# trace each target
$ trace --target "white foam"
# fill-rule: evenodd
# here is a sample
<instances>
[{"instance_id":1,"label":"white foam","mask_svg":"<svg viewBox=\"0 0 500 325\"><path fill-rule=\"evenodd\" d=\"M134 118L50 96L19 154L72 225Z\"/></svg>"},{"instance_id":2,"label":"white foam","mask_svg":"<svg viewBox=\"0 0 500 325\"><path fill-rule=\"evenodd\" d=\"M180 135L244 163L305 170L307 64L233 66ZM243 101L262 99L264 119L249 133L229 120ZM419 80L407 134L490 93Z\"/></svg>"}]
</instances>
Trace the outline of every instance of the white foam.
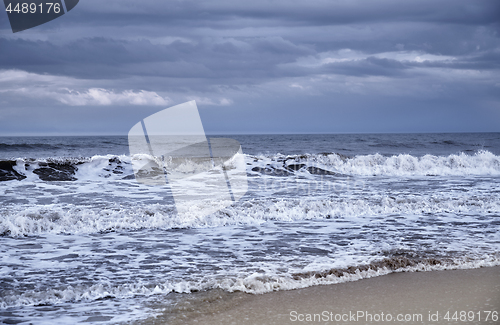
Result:
<instances>
[{"instance_id":1,"label":"white foam","mask_svg":"<svg viewBox=\"0 0 500 325\"><path fill-rule=\"evenodd\" d=\"M152 228L157 229L212 227L239 224L259 224L269 220L290 221L332 218L350 219L362 217L371 218L392 215L418 216L435 215L449 216L453 218L464 219L468 214L479 215L489 215L500 214L500 197L490 195L490 188L485 188L480 191L449 193L438 193L434 192L418 195L401 193L397 195L374 194L370 192L366 195L354 193L352 196L308 197L273 199L249 199L230 206L208 216L199 217L195 215L176 215L173 203L153 204L145 204L131 200L125 204L109 204L105 206L79 205L59 203L41 205L19 204L0 208L0 234L7 234L11 236L34 235L46 233L92 233L111 230ZM124 196L134 197L125 191ZM84 191L92 191L92 187ZM196 205L191 210L196 211Z\"/></svg>"},{"instance_id":2,"label":"white foam","mask_svg":"<svg viewBox=\"0 0 500 325\"><path fill-rule=\"evenodd\" d=\"M457 260L446 263L435 265L420 263L414 266L399 268L395 270L391 270L386 267L380 268L376 270L372 269L359 271L359 269L352 273L345 272L340 277L333 274L322 277L316 277L314 273L311 276L297 279L289 276L283 277L268 275L254 274L244 278L240 278L230 281L224 281L215 285L215 287L231 292L238 291L255 294L262 294L274 291L291 290L309 287L319 285L335 284L349 282L400 272L414 272L444 270L467 269L472 269L484 267L500 266L500 258L491 258L486 260L469 261Z\"/></svg>"},{"instance_id":3,"label":"white foam","mask_svg":"<svg viewBox=\"0 0 500 325\"><path fill-rule=\"evenodd\" d=\"M100 283L90 286L69 287L62 289L51 289L44 291L29 290L18 295L4 295L0 300L0 308L6 308L47 304L57 305L68 302L91 301L110 297L122 299L130 299L137 296L144 297L155 295L164 295L172 292L181 293L188 293L213 289L220 289L230 292L239 291L252 294L262 294L276 291L291 290L320 285L336 284L355 281L400 272L415 272L445 270L470 269L498 266L500 265L500 258L492 256L483 259L474 260L470 259L457 259L437 264L430 264L422 262L412 266L390 269L386 267L363 269L357 269L353 272L344 272L340 277L333 273L319 277L315 275L327 270L318 270L307 276L297 277L290 273L281 275L268 273L269 274L255 273L243 276L232 275L218 279L214 277L205 277L195 281L183 280L159 282L154 286L138 283L128 283L115 286L108 283ZM357 268L356 264L351 267ZM377 262L376 258L372 262Z\"/></svg>"},{"instance_id":4,"label":"white foam","mask_svg":"<svg viewBox=\"0 0 500 325\"><path fill-rule=\"evenodd\" d=\"M350 158L332 153L330 154L291 156L278 155L269 157L263 155L255 157L256 161L252 162L252 166L263 168L269 166L278 169L283 168L283 161L286 161L285 165L296 163L302 163L311 166L316 166L347 175L376 176L459 176L471 175L500 176L500 157L495 155L490 152L482 150L473 155L468 155L464 153L442 156L426 155L418 157L407 154L401 154L388 157L379 154L369 155L360 155Z\"/></svg>"},{"instance_id":5,"label":"white foam","mask_svg":"<svg viewBox=\"0 0 500 325\"><path fill-rule=\"evenodd\" d=\"M347 157L335 154L323 154L292 156L287 156L279 154L271 156L260 155L255 157L246 155L246 159L250 166L249 170L255 167L264 169L269 168L279 171L283 171L287 165L300 163L347 175L372 176L466 176L470 175L481 176L500 176L500 157L495 155L488 151L482 150L470 156L464 153L443 156L425 155L421 157L404 154L389 156L383 156L379 154L367 155L358 155L354 157ZM143 159L160 161L160 157L152 157L148 155L121 156L107 155L98 155L88 158L48 158L32 160L20 158L16 159L17 165L13 168L19 173L28 177L23 182L40 180L37 175L32 172L39 167L40 163L52 162L69 164L75 166L77 170L75 176L79 180L118 180L124 177L133 175L132 161ZM189 165L189 171L193 170L193 166ZM297 173L304 175L303 171Z\"/></svg>"}]
</instances>

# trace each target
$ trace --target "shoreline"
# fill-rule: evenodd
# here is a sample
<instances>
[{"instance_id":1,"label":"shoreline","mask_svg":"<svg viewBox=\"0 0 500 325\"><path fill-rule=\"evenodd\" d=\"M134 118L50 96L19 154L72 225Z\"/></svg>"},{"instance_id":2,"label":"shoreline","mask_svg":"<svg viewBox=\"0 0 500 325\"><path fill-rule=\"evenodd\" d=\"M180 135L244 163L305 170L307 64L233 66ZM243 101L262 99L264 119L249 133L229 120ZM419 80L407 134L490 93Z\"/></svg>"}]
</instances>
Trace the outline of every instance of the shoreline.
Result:
<instances>
[{"instance_id":1,"label":"shoreline","mask_svg":"<svg viewBox=\"0 0 500 325\"><path fill-rule=\"evenodd\" d=\"M175 306L167 307L163 315L138 322L136 324L204 324L209 325L242 324L272 324L276 325L295 324L479 324L498 324L499 320L494 321L494 316L500 314L500 266L474 269L415 272L399 272L351 282L314 286L301 289L274 292L256 295L239 292L230 293L219 290L213 290L187 295L177 294L178 301Z\"/></svg>"}]
</instances>

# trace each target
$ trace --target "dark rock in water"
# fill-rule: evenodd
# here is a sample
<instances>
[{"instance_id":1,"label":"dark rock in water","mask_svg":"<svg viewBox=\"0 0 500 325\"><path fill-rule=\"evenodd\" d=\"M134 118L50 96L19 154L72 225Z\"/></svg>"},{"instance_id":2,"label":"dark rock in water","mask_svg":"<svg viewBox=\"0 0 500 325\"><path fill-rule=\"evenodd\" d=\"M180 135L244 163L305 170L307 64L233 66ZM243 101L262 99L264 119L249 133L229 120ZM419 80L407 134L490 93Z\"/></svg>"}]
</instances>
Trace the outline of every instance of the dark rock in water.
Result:
<instances>
[{"instance_id":1,"label":"dark rock in water","mask_svg":"<svg viewBox=\"0 0 500 325\"><path fill-rule=\"evenodd\" d=\"M307 165L303 164L289 164L291 165L287 165L286 167L291 170L296 171L300 170L301 169Z\"/></svg>"},{"instance_id":2,"label":"dark rock in water","mask_svg":"<svg viewBox=\"0 0 500 325\"><path fill-rule=\"evenodd\" d=\"M44 181L73 181L78 180L74 176L77 169L73 164L69 163L55 163L51 162L49 163L39 163L40 168L33 171L33 173L37 174L40 179Z\"/></svg>"},{"instance_id":3,"label":"dark rock in water","mask_svg":"<svg viewBox=\"0 0 500 325\"><path fill-rule=\"evenodd\" d=\"M120 166L117 166L113 169L109 168L105 168L104 170L110 172L112 172L114 174L123 174L123 171L122 171L124 168Z\"/></svg>"},{"instance_id":4,"label":"dark rock in water","mask_svg":"<svg viewBox=\"0 0 500 325\"><path fill-rule=\"evenodd\" d=\"M13 167L17 164L15 161L0 161L0 181L21 180L25 179L27 177L15 171Z\"/></svg>"},{"instance_id":5,"label":"dark rock in water","mask_svg":"<svg viewBox=\"0 0 500 325\"><path fill-rule=\"evenodd\" d=\"M311 174L318 175L322 175L339 176L347 176L342 174L333 172L316 167L312 166L308 167L305 169Z\"/></svg>"},{"instance_id":6,"label":"dark rock in water","mask_svg":"<svg viewBox=\"0 0 500 325\"><path fill-rule=\"evenodd\" d=\"M124 180L133 180L135 179L135 175L128 175L126 176L120 179Z\"/></svg>"},{"instance_id":7,"label":"dark rock in water","mask_svg":"<svg viewBox=\"0 0 500 325\"><path fill-rule=\"evenodd\" d=\"M119 164L121 164L121 160L117 157L114 157L109 159L109 163L108 166L110 167L103 169L106 171L112 172L114 174L123 174L123 172L124 168Z\"/></svg>"}]
</instances>

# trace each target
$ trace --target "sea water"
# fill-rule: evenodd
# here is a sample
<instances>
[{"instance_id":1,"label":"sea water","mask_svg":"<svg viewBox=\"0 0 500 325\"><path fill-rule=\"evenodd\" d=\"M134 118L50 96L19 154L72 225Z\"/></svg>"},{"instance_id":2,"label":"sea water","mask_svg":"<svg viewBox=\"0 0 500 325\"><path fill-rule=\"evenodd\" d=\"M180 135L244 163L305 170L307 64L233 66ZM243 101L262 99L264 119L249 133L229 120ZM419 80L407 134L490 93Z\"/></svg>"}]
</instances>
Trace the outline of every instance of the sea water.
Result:
<instances>
[{"instance_id":1,"label":"sea water","mask_svg":"<svg viewBox=\"0 0 500 325\"><path fill-rule=\"evenodd\" d=\"M359 134L337 135L224 135L241 143L247 166L249 190L241 200L212 214L204 216L179 215L167 186L149 186L136 182L126 137L0 137L0 321L24 324L64 324L82 322L109 324L144 319L163 312L162 306L175 303L174 294L211 290L240 291L254 294L356 280L394 272L478 267L500 265L500 133L477 133L473 134Z\"/></svg>"}]
</instances>

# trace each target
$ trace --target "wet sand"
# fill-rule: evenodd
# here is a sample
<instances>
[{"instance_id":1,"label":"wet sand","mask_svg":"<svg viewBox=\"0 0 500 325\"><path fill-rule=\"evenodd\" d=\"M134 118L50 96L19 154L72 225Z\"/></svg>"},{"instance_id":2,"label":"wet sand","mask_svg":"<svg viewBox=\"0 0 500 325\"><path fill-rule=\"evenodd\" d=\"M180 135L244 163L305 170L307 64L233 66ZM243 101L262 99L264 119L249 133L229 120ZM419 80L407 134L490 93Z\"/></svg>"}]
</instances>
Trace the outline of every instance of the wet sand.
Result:
<instances>
[{"instance_id":1,"label":"wet sand","mask_svg":"<svg viewBox=\"0 0 500 325\"><path fill-rule=\"evenodd\" d=\"M179 295L179 300L175 307L169 309L161 316L144 321L149 324L203 324L208 325L243 324L337 324L500 324L500 320L495 320L495 315L500 312L500 267L489 267L480 269L401 273L395 273L379 277L352 282L256 295L246 294L240 292L228 293L218 290L188 295ZM448 311L449 320L444 319Z\"/></svg>"}]
</instances>

